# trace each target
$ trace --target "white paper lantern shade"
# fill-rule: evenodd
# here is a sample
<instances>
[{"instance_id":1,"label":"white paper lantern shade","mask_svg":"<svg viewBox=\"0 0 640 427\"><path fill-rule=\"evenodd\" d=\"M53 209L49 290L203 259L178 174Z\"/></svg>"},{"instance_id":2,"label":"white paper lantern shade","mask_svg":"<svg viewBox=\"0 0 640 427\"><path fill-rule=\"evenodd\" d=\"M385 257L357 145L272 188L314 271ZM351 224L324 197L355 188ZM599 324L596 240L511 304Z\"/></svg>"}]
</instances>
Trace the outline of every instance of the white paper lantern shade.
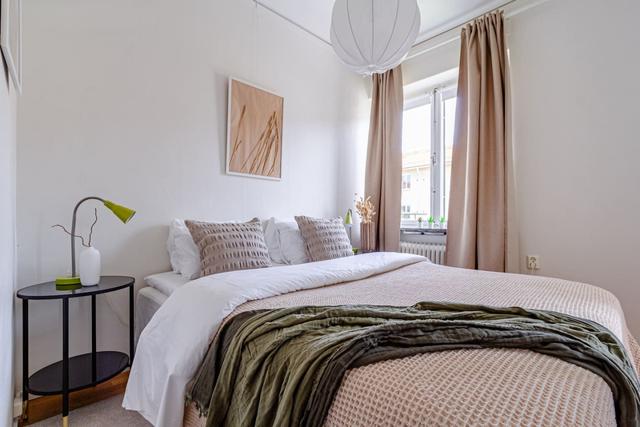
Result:
<instances>
[{"instance_id":1,"label":"white paper lantern shade","mask_svg":"<svg viewBox=\"0 0 640 427\"><path fill-rule=\"evenodd\" d=\"M404 59L417 38L420 27L420 11L416 0L336 0L332 11L331 38L332 46L340 59L350 68L360 74L370 75L374 73L382 73L400 64Z\"/></svg>"}]
</instances>

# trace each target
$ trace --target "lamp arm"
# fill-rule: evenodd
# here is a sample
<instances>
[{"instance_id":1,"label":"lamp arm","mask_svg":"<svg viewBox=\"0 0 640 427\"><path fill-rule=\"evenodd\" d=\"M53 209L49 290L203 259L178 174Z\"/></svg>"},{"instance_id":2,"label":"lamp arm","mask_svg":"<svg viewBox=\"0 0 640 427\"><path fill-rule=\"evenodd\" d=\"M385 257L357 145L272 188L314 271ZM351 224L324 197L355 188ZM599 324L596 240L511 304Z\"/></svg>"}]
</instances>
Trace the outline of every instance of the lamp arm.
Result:
<instances>
[{"instance_id":1,"label":"lamp arm","mask_svg":"<svg viewBox=\"0 0 640 427\"><path fill-rule=\"evenodd\" d=\"M77 211L80 205L86 201L91 200L96 200L100 201L104 203L104 199L96 196L90 196L82 199L78 202L74 208L73 213L72 219L71 234L71 254L72 272L71 277L76 277L75 247L75 237L76 221Z\"/></svg>"}]
</instances>

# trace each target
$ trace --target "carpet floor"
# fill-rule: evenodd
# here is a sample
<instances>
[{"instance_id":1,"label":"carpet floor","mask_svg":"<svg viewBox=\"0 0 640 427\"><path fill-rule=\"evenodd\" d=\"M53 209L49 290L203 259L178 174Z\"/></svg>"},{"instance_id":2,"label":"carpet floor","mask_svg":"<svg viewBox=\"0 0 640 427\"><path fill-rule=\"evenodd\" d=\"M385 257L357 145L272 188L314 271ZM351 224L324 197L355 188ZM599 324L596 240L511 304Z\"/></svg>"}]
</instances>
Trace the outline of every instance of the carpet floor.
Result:
<instances>
[{"instance_id":1,"label":"carpet floor","mask_svg":"<svg viewBox=\"0 0 640 427\"><path fill-rule=\"evenodd\" d=\"M152 425L136 412L124 410L121 405L124 396L120 395L72 411L69 415L69 425L72 427L114 427L118 426L135 427L149 427ZM43 427L59 427L61 424L61 415L54 417L32 424L32 426Z\"/></svg>"}]
</instances>

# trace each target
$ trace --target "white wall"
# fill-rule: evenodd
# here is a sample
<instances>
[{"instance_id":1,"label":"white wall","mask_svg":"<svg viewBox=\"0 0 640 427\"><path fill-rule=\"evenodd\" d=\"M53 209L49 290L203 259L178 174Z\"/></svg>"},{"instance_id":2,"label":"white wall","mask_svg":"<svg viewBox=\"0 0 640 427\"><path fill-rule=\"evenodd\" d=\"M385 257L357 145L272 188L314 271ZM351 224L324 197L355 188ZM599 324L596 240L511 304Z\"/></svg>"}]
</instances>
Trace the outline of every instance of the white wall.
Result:
<instances>
[{"instance_id":1,"label":"white wall","mask_svg":"<svg viewBox=\"0 0 640 427\"><path fill-rule=\"evenodd\" d=\"M4 62L0 58L0 340L3 344L0 353L0 425L11 425L13 414L13 346L9 344L13 339L13 314L15 271L15 213L16 205L15 192L16 156L15 123L16 119L15 96Z\"/></svg>"},{"instance_id":2,"label":"white wall","mask_svg":"<svg viewBox=\"0 0 640 427\"><path fill-rule=\"evenodd\" d=\"M20 287L50 279L69 270L68 237L60 231L49 229L55 223L69 224L74 203L84 195L98 194L136 209L139 213L125 226L102 208L94 240L103 257L103 273L135 275L140 286L145 275L170 269L164 243L170 218L183 217L217 220L275 216L290 217L296 214L335 215L346 209L340 177L350 176L338 172L343 153L358 142L366 99L365 90L359 78L340 66L330 48L248 0L191 0L179 2L167 0L31 0L24 3L24 93L19 105L18 188L18 280ZM229 176L223 174L226 134L227 79L230 74L271 90L285 97L284 128L283 181L277 182ZM61 308L54 302L32 303L30 372L61 357ZM124 294L99 297L98 318L98 347L127 351L127 298ZM89 351L89 301L71 302L71 354ZM83 232L92 215L91 205L81 209Z\"/></svg>"},{"instance_id":3,"label":"white wall","mask_svg":"<svg viewBox=\"0 0 640 427\"><path fill-rule=\"evenodd\" d=\"M351 234L353 247L360 247L360 219L354 209L356 194L360 197L364 194L365 169L368 141L369 121L371 102L368 94L371 89L371 81L369 77L356 77L364 96L355 98L357 115L348 125L347 129L351 136L339 147L338 164L338 214L344 217L348 209L352 209L353 213L352 217L353 221Z\"/></svg>"},{"instance_id":4,"label":"white wall","mask_svg":"<svg viewBox=\"0 0 640 427\"><path fill-rule=\"evenodd\" d=\"M640 2L633 0L602 1L598 0L552 0L510 18L509 41L511 54L515 141L520 221L521 254L536 254L542 257L541 275L555 276L592 283L612 291L623 302L628 322L636 336L640 336L640 282L637 271L640 236L638 213L640 209L640 166L640 140L638 136L638 120L640 116L640 57L637 52L640 38L636 28L640 9Z\"/></svg>"},{"instance_id":5,"label":"white wall","mask_svg":"<svg viewBox=\"0 0 640 427\"><path fill-rule=\"evenodd\" d=\"M413 85L430 77L435 76L453 69L458 68L459 64L460 50L460 38L452 38L450 32L431 40L425 44L424 49L415 48L410 52L409 57L402 65L403 73L403 82L405 86L409 85Z\"/></svg>"}]
</instances>

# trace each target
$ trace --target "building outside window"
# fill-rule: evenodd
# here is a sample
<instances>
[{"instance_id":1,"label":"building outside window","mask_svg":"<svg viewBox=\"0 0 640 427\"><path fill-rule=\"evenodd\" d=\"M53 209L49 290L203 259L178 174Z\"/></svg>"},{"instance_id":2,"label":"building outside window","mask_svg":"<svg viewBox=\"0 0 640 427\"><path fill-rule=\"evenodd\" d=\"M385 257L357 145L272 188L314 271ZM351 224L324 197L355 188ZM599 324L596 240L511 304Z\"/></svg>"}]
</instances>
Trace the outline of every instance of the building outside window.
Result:
<instances>
[{"instance_id":1,"label":"building outside window","mask_svg":"<svg viewBox=\"0 0 640 427\"><path fill-rule=\"evenodd\" d=\"M409 174L403 174L402 177L402 189L405 190L411 189L411 175Z\"/></svg>"},{"instance_id":2,"label":"building outside window","mask_svg":"<svg viewBox=\"0 0 640 427\"><path fill-rule=\"evenodd\" d=\"M456 90L455 86L434 89L423 95L407 100L403 116L402 167L402 227L417 227L419 217L426 223L430 215L438 222L441 216L446 220L448 207L456 100Z\"/></svg>"}]
</instances>

